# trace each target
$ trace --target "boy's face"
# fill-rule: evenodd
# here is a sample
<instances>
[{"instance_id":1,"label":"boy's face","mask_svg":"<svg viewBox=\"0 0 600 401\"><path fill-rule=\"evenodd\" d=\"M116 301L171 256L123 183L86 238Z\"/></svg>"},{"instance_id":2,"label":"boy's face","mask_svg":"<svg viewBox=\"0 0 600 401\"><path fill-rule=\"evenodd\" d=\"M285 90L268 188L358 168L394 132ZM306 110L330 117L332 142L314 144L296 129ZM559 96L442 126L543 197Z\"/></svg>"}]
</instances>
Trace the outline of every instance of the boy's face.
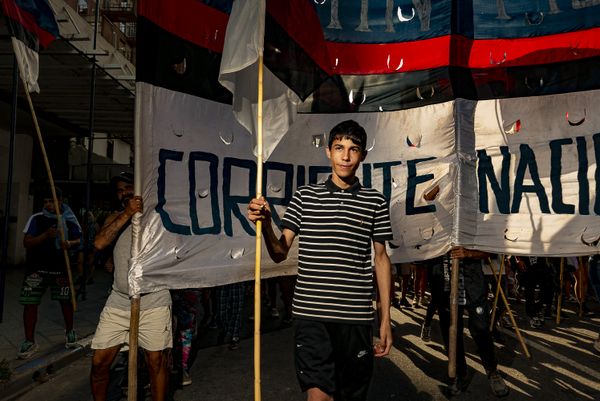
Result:
<instances>
[{"instance_id":1,"label":"boy's face","mask_svg":"<svg viewBox=\"0 0 600 401\"><path fill-rule=\"evenodd\" d=\"M336 138L331 145L331 147L326 149L326 153L331 163L332 171L333 175L344 181L354 178L356 171L366 155L361 149L360 145L356 144L350 138Z\"/></svg>"},{"instance_id":2,"label":"boy's face","mask_svg":"<svg viewBox=\"0 0 600 401\"><path fill-rule=\"evenodd\" d=\"M56 209L52 198L44 198L43 201L43 208L47 210L48 212L52 213L56 213ZM59 208L62 203L62 199L59 198L58 200Z\"/></svg>"}]
</instances>

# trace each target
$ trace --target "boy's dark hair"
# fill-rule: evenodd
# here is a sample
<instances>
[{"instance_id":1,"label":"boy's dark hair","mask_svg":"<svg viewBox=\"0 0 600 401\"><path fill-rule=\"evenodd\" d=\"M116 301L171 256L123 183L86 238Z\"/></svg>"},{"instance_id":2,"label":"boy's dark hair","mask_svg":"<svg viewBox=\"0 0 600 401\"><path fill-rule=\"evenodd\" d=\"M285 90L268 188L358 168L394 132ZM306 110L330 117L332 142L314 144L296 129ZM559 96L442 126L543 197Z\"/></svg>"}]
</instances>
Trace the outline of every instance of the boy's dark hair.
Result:
<instances>
[{"instance_id":1,"label":"boy's dark hair","mask_svg":"<svg viewBox=\"0 0 600 401\"><path fill-rule=\"evenodd\" d=\"M360 146L362 153L366 153L366 149L367 135L365 129L361 126L354 120L346 120L334 126L330 132L328 142L328 148L330 149L335 139L350 139L354 143Z\"/></svg>"},{"instance_id":2,"label":"boy's dark hair","mask_svg":"<svg viewBox=\"0 0 600 401\"><path fill-rule=\"evenodd\" d=\"M48 187L44 187L41 193L42 197L42 199L53 199L52 190L50 186L46 186ZM59 187L55 187L55 190L58 201L63 199L63 195L62 191Z\"/></svg>"}]
</instances>

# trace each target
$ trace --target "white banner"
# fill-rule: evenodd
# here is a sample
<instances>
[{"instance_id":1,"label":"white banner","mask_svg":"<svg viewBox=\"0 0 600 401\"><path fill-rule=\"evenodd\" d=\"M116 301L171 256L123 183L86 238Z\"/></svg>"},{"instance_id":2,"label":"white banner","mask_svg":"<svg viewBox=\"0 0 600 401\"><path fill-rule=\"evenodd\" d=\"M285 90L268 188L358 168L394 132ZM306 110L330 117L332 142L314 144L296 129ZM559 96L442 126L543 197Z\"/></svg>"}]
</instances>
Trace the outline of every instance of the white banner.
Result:
<instances>
[{"instance_id":1,"label":"white banner","mask_svg":"<svg viewBox=\"0 0 600 401\"><path fill-rule=\"evenodd\" d=\"M369 153L358 175L364 185L375 187L388 196L395 239L389 244L392 262L422 260L440 255L456 244L502 253L558 255L577 255L595 253L600 229L600 205L596 206L596 153L600 154L600 115L592 112L597 91L555 96L475 102L461 100L394 112L343 114L300 114L265 164L265 196L275 207L275 223L279 222L296 188L302 184L324 181L331 171L325 153L328 130L343 120L354 119L367 129ZM145 211L142 220L142 249L133 266L137 287L142 293L166 286L170 288L208 287L253 278L254 256L254 227L245 217L247 203L254 193L256 168L252 138L233 116L230 106L138 82L137 96L141 96L142 162ZM282 265L274 265L264 251L264 277L295 272L297 258L294 252ZM485 190L478 191L478 183L484 183Z\"/></svg>"}]
</instances>

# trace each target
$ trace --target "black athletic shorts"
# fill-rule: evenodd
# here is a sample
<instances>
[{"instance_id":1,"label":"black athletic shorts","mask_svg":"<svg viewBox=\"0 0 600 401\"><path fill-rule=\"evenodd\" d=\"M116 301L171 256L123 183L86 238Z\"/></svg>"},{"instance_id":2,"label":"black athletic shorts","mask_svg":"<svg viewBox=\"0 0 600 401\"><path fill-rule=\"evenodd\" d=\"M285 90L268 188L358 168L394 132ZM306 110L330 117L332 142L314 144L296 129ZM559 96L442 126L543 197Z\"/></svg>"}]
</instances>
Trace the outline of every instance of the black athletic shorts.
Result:
<instances>
[{"instance_id":1,"label":"black athletic shorts","mask_svg":"<svg viewBox=\"0 0 600 401\"><path fill-rule=\"evenodd\" d=\"M325 322L296 319L295 324L295 360L296 372L302 392L315 387L334 397L335 401L362 401L366 400L373 369L372 327L368 325L361 325Z\"/></svg>"}]
</instances>

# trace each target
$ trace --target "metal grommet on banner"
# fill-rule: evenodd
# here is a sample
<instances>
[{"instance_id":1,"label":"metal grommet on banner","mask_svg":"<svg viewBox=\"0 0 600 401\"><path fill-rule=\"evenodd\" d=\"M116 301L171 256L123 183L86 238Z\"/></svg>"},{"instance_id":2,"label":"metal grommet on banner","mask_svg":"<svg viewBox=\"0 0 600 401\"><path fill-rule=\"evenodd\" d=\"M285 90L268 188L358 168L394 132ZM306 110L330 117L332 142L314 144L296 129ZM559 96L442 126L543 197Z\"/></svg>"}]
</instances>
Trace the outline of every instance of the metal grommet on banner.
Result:
<instances>
[{"instance_id":1,"label":"metal grommet on banner","mask_svg":"<svg viewBox=\"0 0 600 401\"><path fill-rule=\"evenodd\" d=\"M541 89L544 85L544 78L542 77L537 78L539 79L533 78L529 78L527 75L524 80L525 86L530 89L533 90Z\"/></svg>"},{"instance_id":2,"label":"metal grommet on banner","mask_svg":"<svg viewBox=\"0 0 600 401\"><path fill-rule=\"evenodd\" d=\"M322 134L313 135L312 138L312 145L317 148L320 148L324 146L326 142L326 134Z\"/></svg>"},{"instance_id":3,"label":"metal grommet on banner","mask_svg":"<svg viewBox=\"0 0 600 401\"><path fill-rule=\"evenodd\" d=\"M432 85L430 85L429 92L429 94L424 94L420 87L417 87L416 90L416 95L418 99L423 100L430 99L434 96L435 92L435 87Z\"/></svg>"},{"instance_id":4,"label":"metal grommet on banner","mask_svg":"<svg viewBox=\"0 0 600 401\"><path fill-rule=\"evenodd\" d=\"M234 136L232 131L232 134L231 132L230 139L224 138L223 134L220 131L219 133L219 137L221 140L225 145L231 145L234 141Z\"/></svg>"},{"instance_id":5,"label":"metal grommet on banner","mask_svg":"<svg viewBox=\"0 0 600 401\"><path fill-rule=\"evenodd\" d=\"M542 23L544 19L544 14L541 10L536 12L526 12L525 14L525 18L528 24L531 25L538 25Z\"/></svg>"},{"instance_id":6,"label":"metal grommet on banner","mask_svg":"<svg viewBox=\"0 0 600 401\"><path fill-rule=\"evenodd\" d=\"M507 237L508 229L505 229L504 232L504 239L511 242L516 242L518 239L518 237L511 238Z\"/></svg>"},{"instance_id":7,"label":"metal grommet on banner","mask_svg":"<svg viewBox=\"0 0 600 401\"><path fill-rule=\"evenodd\" d=\"M422 135L419 133L420 134L413 135L411 140L411 136L409 135L407 135L406 139L406 143L408 147L413 148L419 148L422 139Z\"/></svg>"},{"instance_id":8,"label":"metal grommet on banner","mask_svg":"<svg viewBox=\"0 0 600 401\"><path fill-rule=\"evenodd\" d=\"M588 240L590 241L584 239L584 235L587 229L587 226L583 231L580 237L581 242L585 245L591 247L597 247L600 242L600 236L592 240Z\"/></svg>"},{"instance_id":9,"label":"metal grommet on banner","mask_svg":"<svg viewBox=\"0 0 600 401\"><path fill-rule=\"evenodd\" d=\"M187 68L187 63L186 58L182 58L184 59L179 63L173 64L172 67L175 72L181 75L182 75L186 72Z\"/></svg>"},{"instance_id":10,"label":"metal grommet on banner","mask_svg":"<svg viewBox=\"0 0 600 401\"><path fill-rule=\"evenodd\" d=\"M507 55L506 50L503 54L503 59L499 61L496 61L493 57L492 53L490 50L489 61L490 65L499 65L504 63L507 59Z\"/></svg>"},{"instance_id":11,"label":"metal grommet on banner","mask_svg":"<svg viewBox=\"0 0 600 401\"><path fill-rule=\"evenodd\" d=\"M419 228L419 232L421 236L422 239L428 241L432 239L435 233L435 229L432 227L430 228Z\"/></svg>"},{"instance_id":12,"label":"metal grommet on banner","mask_svg":"<svg viewBox=\"0 0 600 401\"><path fill-rule=\"evenodd\" d=\"M584 107L583 112L583 117L579 120L575 121L571 121L569 117L569 113L567 110L566 115L566 119L569 125L572 126L578 126L584 123L586 119L586 110Z\"/></svg>"},{"instance_id":13,"label":"metal grommet on banner","mask_svg":"<svg viewBox=\"0 0 600 401\"><path fill-rule=\"evenodd\" d=\"M184 130L182 129L175 129L171 123L170 127L171 133L175 136L179 138L183 136L184 132Z\"/></svg>"},{"instance_id":14,"label":"metal grommet on banner","mask_svg":"<svg viewBox=\"0 0 600 401\"><path fill-rule=\"evenodd\" d=\"M267 187L268 189L274 193L278 193L281 192L282 188L282 186L281 185L277 186L273 185L274 184L269 184Z\"/></svg>"},{"instance_id":15,"label":"metal grommet on banner","mask_svg":"<svg viewBox=\"0 0 600 401\"><path fill-rule=\"evenodd\" d=\"M414 18L416 14L415 9L416 8L412 7L412 15L409 17L404 17L400 5L397 9L397 15L400 22L406 22L410 21Z\"/></svg>"},{"instance_id":16,"label":"metal grommet on banner","mask_svg":"<svg viewBox=\"0 0 600 401\"><path fill-rule=\"evenodd\" d=\"M402 57L397 67L393 67L390 65L391 59L391 54L388 54L386 63L388 70L394 71L398 71L399 70L403 67L404 61L404 60Z\"/></svg>"},{"instance_id":17,"label":"metal grommet on banner","mask_svg":"<svg viewBox=\"0 0 600 401\"><path fill-rule=\"evenodd\" d=\"M364 92L360 91L354 92L354 90L351 90L348 99L350 104L359 105L363 105L366 100L366 96Z\"/></svg>"},{"instance_id":18,"label":"metal grommet on banner","mask_svg":"<svg viewBox=\"0 0 600 401\"><path fill-rule=\"evenodd\" d=\"M232 259L237 259L241 258L244 254L245 253L245 249L243 248L234 248L229 250L229 257Z\"/></svg>"},{"instance_id":19,"label":"metal grommet on banner","mask_svg":"<svg viewBox=\"0 0 600 401\"><path fill-rule=\"evenodd\" d=\"M504 130L504 133L508 135L513 135L519 133L521 129L521 120L519 119L514 122L515 123L510 124L510 128L508 130Z\"/></svg>"}]
</instances>

